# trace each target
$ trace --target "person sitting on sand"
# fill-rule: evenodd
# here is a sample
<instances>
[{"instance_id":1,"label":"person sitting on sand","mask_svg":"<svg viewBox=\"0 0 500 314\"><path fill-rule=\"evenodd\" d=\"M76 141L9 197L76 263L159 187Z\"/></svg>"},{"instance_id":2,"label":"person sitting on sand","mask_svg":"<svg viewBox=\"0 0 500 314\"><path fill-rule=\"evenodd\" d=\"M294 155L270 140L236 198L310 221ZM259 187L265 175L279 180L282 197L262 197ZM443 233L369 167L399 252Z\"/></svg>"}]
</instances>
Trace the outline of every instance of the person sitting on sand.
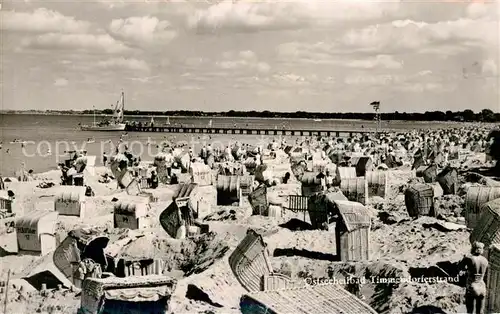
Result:
<instances>
[{"instance_id":1,"label":"person sitting on sand","mask_svg":"<svg viewBox=\"0 0 500 314\"><path fill-rule=\"evenodd\" d=\"M172 174L170 182L170 184L175 185L173 184L178 184L178 179L176 174Z\"/></svg>"},{"instance_id":2,"label":"person sitting on sand","mask_svg":"<svg viewBox=\"0 0 500 314\"><path fill-rule=\"evenodd\" d=\"M108 173L104 173L98 181L100 183L109 183L110 181L110 179Z\"/></svg>"},{"instance_id":3,"label":"person sitting on sand","mask_svg":"<svg viewBox=\"0 0 500 314\"><path fill-rule=\"evenodd\" d=\"M467 272L467 278L465 298L467 313L473 314L475 308L475 314L484 314L486 292L486 285L484 281L484 276L488 268L488 260L482 255L484 251L484 244L480 242L475 242L472 244L471 255L464 257L460 264L461 268L465 268Z\"/></svg>"}]
</instances>

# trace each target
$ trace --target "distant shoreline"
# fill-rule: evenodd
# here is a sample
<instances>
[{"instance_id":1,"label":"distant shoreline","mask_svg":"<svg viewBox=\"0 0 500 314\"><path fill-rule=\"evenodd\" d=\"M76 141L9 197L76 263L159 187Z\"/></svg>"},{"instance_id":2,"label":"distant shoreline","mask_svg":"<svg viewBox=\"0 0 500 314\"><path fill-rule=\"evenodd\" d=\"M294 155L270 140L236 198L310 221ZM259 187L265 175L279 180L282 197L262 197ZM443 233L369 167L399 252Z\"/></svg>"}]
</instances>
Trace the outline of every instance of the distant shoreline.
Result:
<instances>
[{"instance_id":1,"label":"distant shoreline","mask_svg":"<svg viewBox=\"0 0 500 314\"><path fill-rule=\"evenodd\" d=\"M208 119L212 118L231 119L244 119L248 118L267 119L282 119L305 120L311 120L317 118L304 118L296 117L298 118L280 117L269 117L249 116L245 117L233 116L211 115L204 115L200 116L194 115L189 116L187 115L129 115L125 114L124 117L149 118L153 117L156 118L197 118ZM56 116L75 116L90 117L94 116L93 114L83 113L69 113L35 112L1 112L0 110L0 115L33 115ZM336 121L334 120L347 121L369 121L371 120L357 119L347 119L337 118L333 119L329 118L320 118L323 120L329 120ZM95 117L105 117L110 115L104 114L96 114Z\"/></svg>"},{"instance_id":2,"label":"distant shoreline","mask_svg":"<svg viewBox=\"0 0 500 314\"><path fill-rule=\"evenodd\" d=\"M250 118L276 120L316 120L339 121L362 121L366 123L375 123L375 113L338 113L304 112L300 111L296 112L245 111L212 112L192 111L153 112L145 111L142 112L138 111L125 111L124 118L131 118L195 118L208 119L212 118L231 119L246 119ZM454 124L466 122L475 123L492 123L500 121L500 114L491 112L489 116L485 116L484 111L475 113L470 110L466 110L462 112L455 112L447 111L446 113L439 111L420 113L380 113L381 120L386 123L409 122L429 123L438 122L446 124ZM30 111L0 110L0 115L30 115L53 116L70 116L91 117L95 115L88 110L82 111ZM101 112L95 114L96 117L102 117L111 116L112 112Z\"/></svg>"},{"instance_id":3,"label":"distant shoreline","mask_svg":"<svg viewBox=\"0 0 500 314\"><path fill-rule=\"evenodd\" d=\"M301 118L279 117L256 117L252 116L246 117L218 116L203 116L165 115L157 115L153 116L147 115L124 115L124 117L139 118L165 118L163 119L172 118L195 118L208 119L212 118L225 119L245 119L250 118L272 120L312 120L317 118ZM92 117L94 114L72 113L47 113L41 112L33 113L29 112L15 113L10 113L0 112L0 115L30 115L53 116L71 116ZM370 123L371 122L375 123L375 121L366 119L359 119L337 118L321 118L321 120L336 121L346 121ZM423 124L428 123L435 123L436 121L421 121L401 120L387 120L382 122L393 123L418 122ZM466 123L468 122L448 121L437 121L438 122L445 124L451 124ZM105 117L110 115L102 114L96 114L96 117Z\"/></svg>"}]
</instances>

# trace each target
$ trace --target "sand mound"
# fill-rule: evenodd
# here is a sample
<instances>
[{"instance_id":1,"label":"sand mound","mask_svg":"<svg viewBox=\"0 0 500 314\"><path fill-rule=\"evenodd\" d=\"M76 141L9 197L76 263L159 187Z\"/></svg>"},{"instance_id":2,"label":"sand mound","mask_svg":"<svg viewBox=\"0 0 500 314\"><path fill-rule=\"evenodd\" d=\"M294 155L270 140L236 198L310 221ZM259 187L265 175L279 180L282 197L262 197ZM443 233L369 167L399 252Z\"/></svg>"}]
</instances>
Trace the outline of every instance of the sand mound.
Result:
<instances>
[{"instance_id":1,"label":"sand mound","mask_svg":"<svg viewBox=\"0 0 500 314\"><path fill-rule=\"evenodd\" d=\"M389 170L387 178L388 179L387 184L388 191L386 193L386 199L393 199L400 195L401 191L405 189L409 184L420 182L422 178L416 178L415 171L409 170L403 171L405 170Z\"/></svg>"},{"instance_id":2,"label":"sand mound","mask_svg":"<svg viewBox=\"0 0 500 314\"><path fill-rule=\"evenodd\" d=\"M213 307L217 308L217 312L222 313L239 312L239 302L242 295L247 291L241 286L232 272L229 265L228 259L229 253L224 258L218 261L211 267L202 273L196 274L179 281L176 289L172 297L172 304L174 308L185 307L186 299L205 302Z\"/></svg>"},{"instance_id":3,"label":"sand mound","mask_svg":"<svg viewBox=\"0 0 500 314\"><path fill-rule=\"evenodd\" d=\"M364 283L360 285L363 300L371 306L379 313L389 314L404 313L411 313L415 309L429 307L434 307L441 310L433 313L440 313L444 310L449 313L463 313L465 309L459 304L463 303L463 288L451 281L440 283L419 283L409 282L411 278L417 278L422 275L427 278L431 278L437 275L443 278L443 268L447 271L455 266L445 267L446 263L439 263L440 267L431 264L428 268L413 268L404 261L389 260L385 261L341 262L333 262L317 260L301 257L276 257L271 260L274 269L279 269L285 263L290 263L295 273L294 277L306 283L310 283L317 279L331 278L344 288L348 288L343 281L347 278L346 274L351 274L359 278L364 278ZM417 313L429 313L427 312L413 312Z\"/></svg>"},{"instance_id":4,"label":"sand mound","mask_svg":"<svg viewBox=\"0 0 500 314\"><path fill-rule=\"evenodd\" d=\"M80 296L77 296L68 290L59 291L55 290L48 291L46 295L42 296L39 292L28 292L11 284L8 295L7 313L46 313L57 314L76 313L80 305Z\"/></svg>"},{"instance_id":5,"label":"sand mound","mask_svg":"<svg viewBox=\"0 0 500 314\"><path fill-rule=\"evenodd\" d=\"M134 240L120 251L120 256L131 259L150 258L155 258L162 259L165 263L165 271L169 272L179 270L187 275L204 271L225 254L229 250L229 246L225 243L223 238L219 237L214 233L210 233L188 239L180 240L163 237L153 233ZM144 244L151 243L148 245Z\"/></svg>"},{"instance_id":6,"label":"sand mound","mask_svg":"<svg viewBox=\"0 0 500 314\"><path fill-rule=\"evenodd\" d=\"M291 183L289 184L282 184L274 186L268 188L267 193L267 198L269 203L280 206L288 206L288 195L301 195L301 183Z\"/></svg>"},{"instance_id":7,"label":"sand mound","mask_svg":"<svg viewBox=\"0 0 500 314\"><path fill-rule=\"evenodd\" d=\"M373 258L386 259L390 258L394 259L407 261L410 265L429 265L441 260L457 260L461 258L468 252L469 242L469 233L465 231L441 232L430 226L438 220L430 217L422 217L416 220L407 221L391 226L384 225L371 233L372 237L371 241L374 245L374 251Z\"/></svg>"}]
</instances>

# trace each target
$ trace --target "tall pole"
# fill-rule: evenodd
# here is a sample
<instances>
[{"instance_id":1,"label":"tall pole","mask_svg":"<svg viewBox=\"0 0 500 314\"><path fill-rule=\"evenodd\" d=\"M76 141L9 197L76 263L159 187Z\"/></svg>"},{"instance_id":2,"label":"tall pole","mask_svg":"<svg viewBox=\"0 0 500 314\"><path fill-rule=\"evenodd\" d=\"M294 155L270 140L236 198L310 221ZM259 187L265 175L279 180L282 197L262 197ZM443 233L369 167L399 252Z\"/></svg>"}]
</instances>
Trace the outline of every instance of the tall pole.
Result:
<instances>
[{"instance_id":1,"label":"tall pole","mask_svg":"<svg viewBox=\"0 0 500 314\"><path fill-rule=\"evenodd\" d=\"M380 126L380 111L379 113L380 105L380 101L375 101L369 104L373 107L373 108L375 112L376 130L376 135L378 135Z\"/></svg>"},{"instance_id":2,"label":"tall pole","mask_svg":"<svg viewBox=\"0 0 500 314\"><path fill-rule=\"evenodd\" d=\"M8 297L8 293L10 282L10 270L9 268L7 276L7 280L5 288L5 294L3 310L4 314L8 313L7 312Z\"/></svg>"},{"instance_id":3,"label":"tall pole","mask_svg":"<svg viewBox=\"0 0 500 314\"><path fill-rule=\"evenodd\" d=\"M382 128L382 115L380 113L380 108L376 111L378 111L378 130L380 133L380 129Z\"/></svg>"},{"instance_id":4,"label":"tall pole","mask_svg":"<svg viewBox=\"0 0 500 314\"><path fill-rule=\"evenodd\" d=\"M376 131L377 136L380 130L380 118L379 107L374 107L375 111L376 130Z\"/></svg>"}]
</instances>

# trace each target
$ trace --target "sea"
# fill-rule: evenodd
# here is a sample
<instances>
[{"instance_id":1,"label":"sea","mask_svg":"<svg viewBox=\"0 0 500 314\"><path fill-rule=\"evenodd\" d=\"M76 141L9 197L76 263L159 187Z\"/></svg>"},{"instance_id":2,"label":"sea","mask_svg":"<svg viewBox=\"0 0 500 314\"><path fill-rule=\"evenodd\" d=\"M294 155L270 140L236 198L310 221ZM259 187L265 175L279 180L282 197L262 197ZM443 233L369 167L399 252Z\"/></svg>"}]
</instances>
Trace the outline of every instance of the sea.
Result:
<instances>
[{"instance_id":1,"label":"sea","mask_svg":"<svg viewBox=\"0 0 500 314\"><path fill-rule=\"evenodd\" d=\"M97 155L96 166L101 165L103 153L112 154L123 132L109 132L81 131L79 124L91 124L95 118L91 115L52 115L30 114L0 114L0 140L2 144L0 151L0 175L7 177L14 176L21 166L28 170L32 169L36 173L57 169L57 164L65 158L65 152L71 150L86 150L88 155ZM169 121L171 125L181 125L185 127L202 126L208 126L210 119L213 127L234 127L318 130L353 130L362 129L366 131L376 131L376 121L348 120L325 120L299 119L210 117L154 117L154 123L158 126L164 125ZM163 142L174 144L179 143L186 143L197 151L204 144L211 143L213 147L218 146L226 146L238 141L252 145L260 145L271 140L273 136L251 135L209 134L175 134L152 132L130 132L123 139L134 153L140 155L143 161L151 161L159 150L157 146ZM440 126L424 122L384 121L381 126L382 129L406 130L410 128L426 128ZM126 116L125 121L139 121L146 123L151 121L151 117L139 116ZM18 143L10 143L16 140L27 141L24 146ZM287 136L286 140L291 143L295 141L295 137ZM98 122L103 117L97 117Z\"/></svg>"}]
</instances>

